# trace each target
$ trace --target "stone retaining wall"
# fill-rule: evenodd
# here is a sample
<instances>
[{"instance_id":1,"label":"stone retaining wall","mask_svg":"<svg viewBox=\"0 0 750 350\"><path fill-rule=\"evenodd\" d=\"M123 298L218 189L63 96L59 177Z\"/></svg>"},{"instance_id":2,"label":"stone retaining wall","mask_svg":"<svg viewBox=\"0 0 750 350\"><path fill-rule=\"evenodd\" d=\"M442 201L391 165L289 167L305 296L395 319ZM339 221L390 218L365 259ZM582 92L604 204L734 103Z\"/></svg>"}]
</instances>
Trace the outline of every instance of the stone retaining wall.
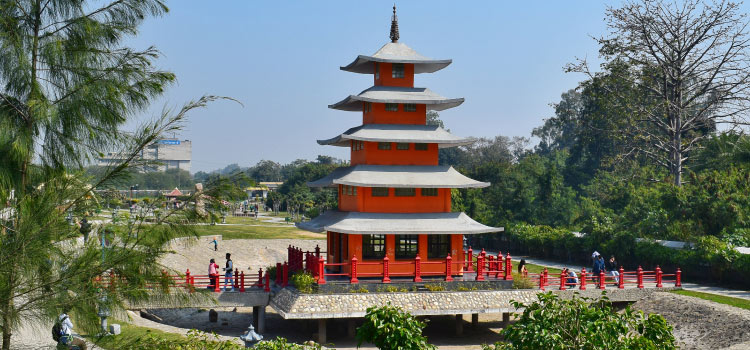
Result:
<instances>
[{"instance_id":1,"label":"stone retaining wall","mask_svg":"<svg viewBox=\"0 0 750 350\"><path fill-rule=\"evenodd\" d=\"M127 309L158 308L200 308L223 307L237 307L266 306L269 304L270 293L261 291L231 292L221 292L217 293L200 291L192 294L184 293L177 293L170 295L154 295L150 300L142 302L132 302L127 305Z\"/></svg>"},{"instance_id":2,"label":"stone retaining wall","mask_svg":"<svg viewBox=\"0 0 750 350\"><path fill-rule=\"evenodd\" d=\"M355 318L365 316L367 307L384 305L389 302L415 315L442 315L514 312L518 311L510 304L511 300L527 303L535 301L538 290L511 290L444 292L413 292L322 294L302 294L292 288L284 288L271 299L270 304L281 316L287 319ZM612 302L636 301L646 297L653 293L667 291L675 288L650 288L646 289L617 289L607 290L607 296ZM578 290L552 291L564 298L572 298L575 292L584 297L597 298L602 295L600 290L590 289L583 291Z\"/></svg>"}]
</instances>

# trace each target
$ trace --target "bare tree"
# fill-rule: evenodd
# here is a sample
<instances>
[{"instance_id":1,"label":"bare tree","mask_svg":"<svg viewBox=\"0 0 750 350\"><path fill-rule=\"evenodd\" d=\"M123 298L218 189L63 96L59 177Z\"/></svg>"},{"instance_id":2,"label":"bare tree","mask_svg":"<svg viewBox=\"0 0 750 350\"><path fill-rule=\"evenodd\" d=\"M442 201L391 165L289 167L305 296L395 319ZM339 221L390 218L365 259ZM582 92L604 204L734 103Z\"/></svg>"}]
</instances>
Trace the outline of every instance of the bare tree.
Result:
<instances>
[{"instance_id":1,"label":"bare tree","mask_svg":"<svg viewBox=\"0 0 750 350\"><path fill-rule=\"evenodd\" d=\"M634 99L632 94L614 90L610 91L634 118L630 131L633 141L631 151L646 156L670 172L675 185L680 186L685 165L691 154L720 124L726 124L733 128L748 125L747 118L750 69L746 15L739 12L738 4L724 0L706 3L700 0L687 0L681 3L656 0L634 0L625 2L621 8L607 8L609 37L596 39L602 47L600 52L607 63L602 66L614 63L622 69L611 69L604 73L592 74L583 59L569 69L586 73L591 77L608 74L630 85L639 92L640 97Z\"/></svg>"}]
</instances>

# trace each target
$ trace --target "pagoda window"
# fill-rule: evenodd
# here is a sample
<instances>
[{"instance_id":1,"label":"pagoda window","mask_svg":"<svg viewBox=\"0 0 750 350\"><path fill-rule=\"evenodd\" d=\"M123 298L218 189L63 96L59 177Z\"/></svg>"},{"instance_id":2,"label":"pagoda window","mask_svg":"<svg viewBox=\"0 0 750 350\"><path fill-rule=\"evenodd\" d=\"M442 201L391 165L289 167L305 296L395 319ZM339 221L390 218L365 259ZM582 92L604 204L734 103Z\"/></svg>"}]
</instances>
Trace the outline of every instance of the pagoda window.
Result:
<instances>
[{"instance_id":1,"label":"pagoda window","mask_svg":"<svg viewBox=\"0 0 750 350\"><path fill-rule=\"evenodd\" d=\"M367 113L371 112L372 110L372 103L370 102L364 102L364 112Z\"/></svg>"},{"instance_id":2,"label":"pagoda window","mask_svg":"<svg viewBox=\"0 0 750 350\"><path fill-rule=\"evenodd\" d=\"M393 63L392 66L392 78L404 78L404 64L402 63Z\"/></svg>"},{"instance_id":3,"label":"pagoda window","mask_svg":"<svg viewBox=\"0 0 750 350\"><path fill-rule=\"evenodd\" d=\"M404 111L407 112L416 112L417 110L417 105L415 104L404 104Z\"/></svg>"},{"instance_id":4,"label":"pagoda window","mask_svg":"<svg viewBox=\"0 0 750 350\"><path fill-rule=\"evenodd\" d=\"M416 195L416 189L414 188L395 188L395 196L406 197L412 197Z\"/></svg>"},{"instance_id":5,"label":"pagoda window","mask_svg":"<svg viewBox=\"0 0 750 350\"><path fill-rule=\"evenodd\" d=\"M356 196L357 196L357 188L356 186L352 186L353 190L353 195Z\"/></svg>"},{"instance_id":6,"label":"pagoda window","mask_svg":"<svg viewBox=\"0 0 750 350\"><path fill-rule=\"evenodd\" d=\"M418 235L396 235L396 239L395 256L398 259L405 259L414 258L417 256L418 248Z\"/></svg>"},{"instance_id":7,"label":"pagoda window","mask_svg":"<svg viewBox=\"0 0 750 350\"><path fill-rule=\"evenodd\" d=\"M427 248L428 258L444 258L450 254L450 235L428 235L427 242L428 247Z\"/></svg>"},{"instance_id":8,"label":"pagoda window","mask_svg":"<svg viewBox=\"0 0 750 350\"><path fill-rule=\"evenodd\" d=\"M383 187L373 187L372 190L372 196L375 197L388 197L389 195L389 188Z\"/></svg>"},{"instance_id":9,"label":"pagoda window","mask_svg":"<svg viewBox=\"0 0 750 350\"><path fill-rule=\"evenodd\" d=\"M391 143L389 142L378 142L378 149L381 150L391 150Z\"/></svg>"},{"instance_id":10,"label":"pagoda window","mask_svg":"<svg viewBox=\"0 0 750 350\"><path fill-rule=\"evenodd\" d=\"M397 143L396 145L396 149L399 150L409 150L409 143Z\"/></svg>"},{"instance_id":11,"label":"pagoda window","mask_svg":"<svg viewBox=\"0 0 750 350\"><path fill-rule=\"evenodd\" d=\"M377 61L375 64L375 79L378 80L380 79L379 64Z\"/></svg>"},{"instance_id":12,"label":"pagoda window","mask_svg":"<svg viewBox=\"0 0 750 350\"><path fill-rule=\"evenodd\" d=\"M398 111L398 104L396 103L385 103L385 111L396 112Z\"/></svg>"},{"instance_id":13,"label":"pagoda window","mask_svg":"<svg viewBox=\"0 0 750 350\"><path fill-rule=\"evenodd\" d=\"M423 151L427 151L428 149L428 144L424 143L415 143L415 150Z\"/></svg>"},{"instance_id":14,"label":"pagoda window","mask_svg":"<svg viewBox=\"0 0 750 350\"><path fill-rule=\"evenodd\" d=\"M436 188L422 188L421 191L421 196L438 196L438 189Z\"/></svg>"},{"instance_id":15,"label":"pagoda window","mask_svg":"<svg viewBox=\"0 0 750 350\"><path fill-rule=\"evenodd\" d=\"M385 255L385 235L362 235L362 253L364 259L382 259Z\"/></svg>"}]
</instances>

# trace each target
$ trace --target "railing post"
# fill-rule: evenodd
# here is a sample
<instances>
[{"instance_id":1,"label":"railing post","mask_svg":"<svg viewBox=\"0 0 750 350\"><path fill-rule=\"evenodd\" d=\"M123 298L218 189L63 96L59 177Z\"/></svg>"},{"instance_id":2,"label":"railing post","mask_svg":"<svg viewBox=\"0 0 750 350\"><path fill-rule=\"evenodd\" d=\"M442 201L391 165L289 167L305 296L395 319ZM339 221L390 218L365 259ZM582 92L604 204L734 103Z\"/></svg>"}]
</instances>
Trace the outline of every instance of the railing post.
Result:
<instances>
[{"instance_id":1,"label":"railing post","mask_svg":"<svg viewBox=\"0 0 750 350\"><path fill-rule=\"evenodd\" d=\"M545 267L542 273L544 282L543 282L545 286L548 285L548 269Z\"/></svg>"},{"instance_id":2,"label":"railing post","mask_svg":"<svg viewBox=\"0 0 750 350\"><path fill-rule=\"evenodd\" d=\"M383 276L382 283L390 283L391 281L389 277L389 259L386 254L383 259Z\"/></svg>"},{"instance_id":3,"label":"railing post","mask_svg":"<svg viewBox=\"0 0 750 350\"><path fill-rule=\"evenodd\" d=\"M218 273L214 275L214 288L215 286L214 292L220 292L220 278Z\"/></svg>"},{"instance_id":4,"label":"railing post","mask_svg":"<svg viewBox=\"0 0 750 350\"><path fill-rule=\"evenodd\" d=\"M414 262L415 266L415 271L414 282L422 282L421 273L421 258L417 255L415 258Z\"/></svg>"},{"instance_id":5,"label":"railing post","mask_svg":"<svg viewBox=\"0 0 750 350\"><path fill-rule=\"evenodd\" d=\"M265 279L265 286L264 291L266 292L270 292L270 275L267 273L266 272Z\"/></svg>"},{"instance_id":6,"label":"railing post","mask_svg":"<svg viewBox=\"0 0 750 350\"><path fill-rule=\"evenodd\" d=\"M258 271L258 280L257 284L260 286L264 285L263 284L263 271L261 267ZM266 273L267 274L268 274L267 270Z\"/></svg>"},{"instance_id":7,"label":"railing post","mask_svg":"<svg viewBox=\"0 0 750 350\"><path fill-rule=\"evenodd\" d=\"M681 269L678 267L675 274L675 287L681 287Z\"/></svg>"},{"instance_id":8,"label":"railing post","mask_svg":"<svg viewBox=\"0 0 750 350\"><path fill-rule=\"evenodd\" d=\"M545 290L544 274L542 273L540 273L539 276L539 289L543 291Z\"/></svg>"},{"instance_id":9,"label":"railing post","mask_svg":"<svg viewBox=\"0 0 750 350\"><path fill-rule=\"evenodd\" d=\"M606 277L604 272L602 271L600 271L599 276L599 284L598 288L603 290L604 288L605 290L605 279Z\"/></svg>"},{"instance_id":10,"label":"railing post","mask_svg":"<svg viewBox=\"0 0 750 350\"><path fill-rule=\"evenodd\" d=\"M290 244L288 247L288 256L287 261L291 262L293 260L292 253L292 247Z\"/></svg>"},{"instance_id":11,"label":"railing post","mask_svg":"<svg viewBox=\"0 0 750 350\"><path fill-rule=\"evenodd\" d=\"M449 281L447 282L453 281L452 274L452 258L449 253L446 257L445 262L446 260L446 267L445 271L446 271L445 281Z\"/></svg>"},{"instance_id":12,"label":"railing post","mask_svg":"<svg viewBox=\"0 0 750 350\"><path fill-rule=\"evenodd\" d=\"M475 280L478 281L483 281L485 280L484 275L484 257L485 256L480 253L477 257L477 261L476 276Z\"/></svg>"},{"instance_id":13,"label":"railing post","mask_svg":"<svg viewBox=\"0 0 750 350\"><path fill-rule=\"evenodd\" d=\"M579 290L586 290L586 270L584 266L581 271L580 282Z\"/></svg>"},{"instance_id":14,"label":"railing post","mask_svg":"<svg viewBox=\"0 0 750 350\"><path fill-rule=\"evenodd\" d=\"M619 272L619 278L618 285L618 289L624 289L624 268L621 266L618 272Z\"/></svg>"},{"instance_id":15,"label":"railing post","mask_svg":"<svg viewBox=\"0 0 750 350\"><path fill-rule=\"evenodd\" d=\"M643 270L641 266L639 266L637 270L637 288L641 288L640 289L644 288L643 281Z\"/></svg>"},{"instance_id":16,"label":"railing post","mask_svg":"<svg viewBox=\"0 0 750 350\"><path fill-rule=\"evenodd\" d=\"M505 273L506 271L504 278L506 280L513 280L512 271L512 263L510 254L508 252L505 259Z\"/></svg>"},{"instance_id":17,"label":"railing post","mask_svg":"<svg viewBox=\"0 0 750 350\"><path fill-rule=\"evenodd\" d=\"M463 270L464 271L468 271L468 264L466 263L466 259L468 252L467 254L467 250L463 250L463 260L464 260L462 264Z\"/></svg>"},{"instance_id":18,"label":"railing post","mask_svg":"<svg viewBox=\"0 0 750 350\"><path fill-rule=\"evenodd\" d=\"M489 255L487 259L488 259L488 268L486 273L488 278L493 277L490 275L493 275L495 270L496 272L497 270L497 265L492 255Z\"/></svg>"},{"instance_id":19,"label":"railing post","mask_svg":"<svg viewBox=\"0 0 750 350\"><path fill-rule=\"evenodd\" d=\"M315 254L316 258L320 258L320 255L321 251L319 246L317 245L316 244L315 250Z\"/></svg>"},{"instance_id":20,"label":"railing post","mask_svg":"<svg viewBox=\"0 0 750 350\"><path fill-rule=\"evenodd\" d=\"M663 287L662 282L662 273L661 268L657 265L656 270L655 268L656 278L656 286L657 288L661 288Z\"/></svg>"},{"instance_id":21,"label":"railing post","mask_svg":"<svg viewBox=\"0 0 750 350\"><path fill-rule=\"evenodd\" d=\"M495 279L500 278L501 274L504 276L505 273L503 261L503 257L500 251L498 251L498 253L496 257L497 265L497 271L495 275Z\"/></svg>"},{"instance_id":22,"label":"railing post","mask_svg":"<svg viewBox=\"0 0 750 350\"><path fill-rule=\"evenodd\" d=\"M234 274L233 285L233 289L235 289L235 290L239 288L239 281L238 283L239 272L237 268L235 268Z\"/></svg>"},{"instance_id":23,"label":"railing post","mask_svg":"<svg viewBox=\"0 0 750 350\"><path fill-rule=\"evenodd\" d=\"M187 268L185 276L186 282L186 287L189 291L190 287L190 281L191 279L190 274L190 270L188 269Z\"/></svg>"},{"instance_id":24,"label":"railing post","mask_svg":"<svg viewBox=\"0 0 750 350\"><path fill-rule=\"evenodd\" d=\"M566 277L567 277L564 271L562 271L560 275L560 283L559 290L566 290Z\"/></svg>"},{"instance_id":25,"label":"railing post","mask_svg":"<svg viewBox=\"0 0 750 350\"><path fill-rule=\"evenodd\" d=\"M474 271L473 266L473 251L471 247L469 247L468 250L468 260L467 258L468 263L467 268L467 272L472 272Z\"/></svg>"},{"instance_id":26,"label":"railing post","mask_svg":"<svg viewBox=\"0 0 750 350\"><path fill-rule=\"evenodd\" d=\"M289 266L288 262L285 261L283 265L282 272L283 272L282 277L282 287L287 287L288 285L288 278Z\"/></svg>"},{"instance_id":27,"label":"railing post","mask_svg":"<svg viewBox=\"0 0 750 350\"><path fill-rule=\"evenodd\" d=\"M281 263L277 263L276 266L276 284L280 286L282 285L282 276L283 268Z\"/></svg>"},{"instance_id":28,"label":"railing post","mask_svg":"<svg viewBox=\"0 0 750 350\"><path fill-rule=\"evenodd\" d=\"M319 274L317 282L320 286L321 285L326 283L325 278L325 260L321 258L318 262L318 274Z\"/></svg>"},{"instance_id":29,"label":"railing post","mask_svg":"<svg viewBox=\"0 0 750 350\"><path fill-rule=\"evenodd\" d=\"M356 256L352 256L351 263L350 279L350 283L354 284L359 282L357 276L357 266L358 260Z\"/></svg>"},{"instance_id":30,"label":"railing post","mask_svg":"<svg viewBox=\"0 0 750 350\"><path fill-rule=\"evenodd\" d=\"M244 271L241 271L240 274L240 287L239 291L241 292L245 292L245 278Z\"/></svg>"}]
</instances>

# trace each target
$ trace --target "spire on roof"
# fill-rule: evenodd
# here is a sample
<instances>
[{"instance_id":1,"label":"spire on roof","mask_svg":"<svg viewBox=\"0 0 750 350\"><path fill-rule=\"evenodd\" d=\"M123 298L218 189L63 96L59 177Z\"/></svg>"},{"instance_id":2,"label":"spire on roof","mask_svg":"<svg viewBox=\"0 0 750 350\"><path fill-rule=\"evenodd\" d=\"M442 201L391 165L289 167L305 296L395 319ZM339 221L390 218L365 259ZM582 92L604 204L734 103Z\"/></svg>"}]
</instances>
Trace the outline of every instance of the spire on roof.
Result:
<instances>
[{"instance_id":1,"label":"spire on roof","mask_svg":"<svg viewBox=\"0 0 750 350\"><path fill-rule=\"evenodd\" d=\"M397 43L399 38L398 21L396 13L396 7L394 3L393 9L392 24L391 22L390 38L393 43Z\"/></svg>"}]
</instances>

